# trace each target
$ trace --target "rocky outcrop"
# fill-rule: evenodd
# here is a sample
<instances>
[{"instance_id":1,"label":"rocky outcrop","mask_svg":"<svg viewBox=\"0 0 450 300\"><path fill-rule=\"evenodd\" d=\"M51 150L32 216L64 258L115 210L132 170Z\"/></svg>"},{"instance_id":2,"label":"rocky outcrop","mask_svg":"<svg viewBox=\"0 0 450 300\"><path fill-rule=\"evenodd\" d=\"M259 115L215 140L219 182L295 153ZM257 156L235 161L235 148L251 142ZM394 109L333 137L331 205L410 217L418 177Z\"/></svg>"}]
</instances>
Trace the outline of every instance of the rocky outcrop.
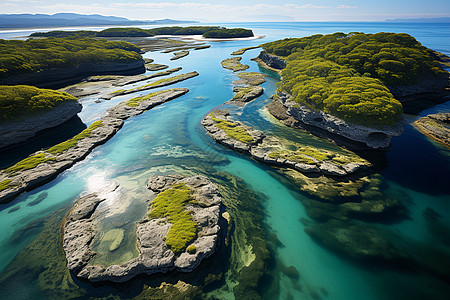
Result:
<instances>
[{"instance_id":1,"label":"rocky outcrop","mask_svg":"<svg viewBox=\"0 0 450 300\"><path fill-rule=\"evenodd\" d=\"M401 122L393 126L388 126L370 127L349 123L343 120L322 111L313 110L297 103L289 100L290 96L280 92L278 99L272 101L275 103L268 106L269 112L275 117L287 125L296 128L305 129L324 138L323 130L329 133L326 137L335 140L339 143L344 145L348 144L349 148L354 148L354 143L356 142L363 145L368 148L377 149L389 147L392 136L398 136L404 131ZM346 144L346 139L352 142Z\"/></svg>"},{"instance_id":2,"label":"rocky outcrop","mask_svg":"<svg viewBox=\"0 0 450 300\"><path fill-rule=\"evenodd\" d=\"M23 84L34 85L40 87L46 87L60 85L66 82L74 81L87 76L106 74L114 74L133 75L145 72L144 61L145 60L141 59L130 63L118 63L96 64L82 64L75 68L62 68L47 70L43 70L39 72L25 74L15 75L0 79L0 84L11 85Z\"/></svg>"},{"instance_id":3,"label":"rocky outcrop","mask_svg":"<svg viewBox=\"0 0 450 300\"><path fill-rule=\"evenodd\" d=\"M450 148L450 113L438 113L436 114L431 114L425 117L423 117L413 123L420 129L420 131L426 135L439 143L444 145Z\"/></svg>"},{"instance_id":4,"label":"rocky outcrop","mask_svg":"<svg viewBox=\"0 0 450 300\"><path fill-rule=\"evenodd\" d=\"M344 176L356 173L367 169L370 165L370 163L356 156L352 157L345 157L344 161L342 156L326 151L322 151L306 146L304 151L292 151L286 150L295 147L301 149L302 145L295 145L291 143L284 144L282 139L269 135L238 122L231 120L227 112L220 111L216 111L204 117L201 123L212 138L217 142L236 151L249 155L256 160L265 163L279 167L292 169L304 173L316 173L328 176ZM248 142L239 141L231 136L224 130L217 126L219 121L229 122L233 123L233 128L241 128L253 139Z\"/></svg>"},{"instance_id":5,"label":"rocky outcrop","mask_svg":"<svg viewBox=\"0 0 450 300\"><path fill-rule=\"evenodd\" d=\"M78 114L82 110L82 105L77 101L64 101L64 102L51 109L39 113L33 116L15 121L5 121L0 124L0 148L2 148L22 142L36 135L39 131L57 126L67 121Z\"/></svg>"},{"instance_id":6,"label":"rocky outcrop","mask_svg":"<svg viewBox=\"0 0 450 300\"><path fill-rule=\"evenodd\" d=\"M424 98L444 96L450 94L448 89L450 85L449 80L449 73L431 76L421 78L419 82L415 84L405 85L387 86L390 91L394 96L397 99L402 103Z\"/></svg>"},{"instance_id":7,"label":"rocky outcrop","mask_svg":"<svg viewBox=\"0 0 450 300\"><path fill-rule=\"evenodd\" d=\"M212 255L216 250L219 244L219 236L221 232L221 225L220 214L223 209L222 204L222 199L215 184L203 176L193 176L185 178L175 175L167 176L153 176L149 179L147 187L156 194L171 188L175 184L184 184L193 191L192 195L198 204L190 204L188 208L192 213L192 217L197 225L197 235L191 245L195 247L195 251L187 251L180 253L174 253L166 244L165 240L172 224L161 218L153 219L146 215L136 226L137 243L139 252L138 256L122 264L106 266L92 264L91 259L96 254L91 247L91 243L100 233L95 225L97 219L101 217L96 211L97 207L104 199L101 194L92 194L79 199L67 218L64 227L63 248L66 255L69 270L79 277L95 282L102 281L123 282L142 274L164 273L173 270L184 272L190 272L198 266L202 260ZM151 210L151 199L149 209Z\"/></svg>"},{"instance_id":8,"label":"rocky outcrop","mask_svg":"<svg viewBox=\"0 0 450 300\"><path fill-rule=\"evenodd\" d=\"M233 104L241 106L257 98L263 94L264 93L264 89L262 87L258 86L250 86L248 87L234 87L232 91L236 94L235 95L229 102Z\"/></svg>"},{"instance_id":9,"label":"rocky outcrop","mask_svg":"<svg viewBox=\"0 0 450 300\"><path fill-rule=\"evenodd\" d=\"M92 130L89 135L78 141L71 147L59 153L51 153L44 151L39 151L31 155L27 160L42 160L35 167L22 169L18 171L14 171L9 168L0 171L0 181L4 186L0 191L0 203L5 203L10 201L20 193L31 189L41 185L53 179L56 175L69 168L77 162L85 158L94 148L110 139L122 126L125 119L138 115L149 109L186 94L189 90L185 88L177 88L162 92L148 99L142 101L136 106L128 106L125 101L108 110L108 115L100 119L102 125ZM22 163L19 162L16 166Z\"/></svg>"},{"instance_id":10,"label":"rocky outcrop","mask_svg":"<svg viewBox=\"0 0 450 300\"><path fill-rule=\"evenodd\" d=\"M264 51L261 51L261 52L257 58L258 59L264 63L266 65L271 68L278 70L281 70L287 67L285 66L287 65L285 60L277 56L269 54Z\"/></svg>"}]
</instances>

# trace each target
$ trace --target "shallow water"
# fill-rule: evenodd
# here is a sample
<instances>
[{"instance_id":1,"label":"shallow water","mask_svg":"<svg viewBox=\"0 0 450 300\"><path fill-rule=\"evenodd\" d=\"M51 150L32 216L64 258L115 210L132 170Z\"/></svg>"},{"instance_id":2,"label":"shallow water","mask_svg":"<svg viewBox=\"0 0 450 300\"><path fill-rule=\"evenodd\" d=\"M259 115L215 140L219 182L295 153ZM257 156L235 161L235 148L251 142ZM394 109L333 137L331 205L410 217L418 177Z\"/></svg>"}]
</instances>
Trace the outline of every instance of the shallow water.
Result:
<instances>
[{"instance_id":1,"label":"shallow water","mask_svg":"<svg viewBox=\"0 0 450 300\"><path fill-rule=\"evenodd\" d=\"M87 158L42 187L23 194L11 203L0 206L0 225L3 229L0 235L0 270L20 265L20 261L12 259L39 234L45 221L56 214L63 216L62 208L66 208L80 195L96 191L112 180L118 182L127 192L126 200L120 203L112 201L102 204L106 218L102 224L105 231L114 228L123 228L126 237L132 230L134 222L122 223L125 216L133 221L141 219L145 199L150 196L144 190L148 176L180 167L191 171L196 168L205 172L224 171L243 179L248 188L260 194L264 212L264 228L271 234L276 234L280 245L272 249L272 256L279 262L269 271L275 275L265 289L273 288L278 299L392 299L401 297L395 288L402 287L408 297L418 299L425 295L444 300L450 289L449 285L425 274L362 265L346 259L322 246L305 233L305 226L301 219L309 219L302 202L311 197L284 181L267 167L214 143L199 124L203 116L232 97L232 83L236 76L221 67L220 61L237 49L285 37L323 33L360 31L367 32L392 31L410 33L426 46L450 55L450 25L431 24L349 23L246 23L240 24L220 24L225 26L253 28L256 34L267 35L263 40L223 42L213 42L211 49L192 51L187 57L171 62L172 54L147 53L143 56L172 67L183 66L182 72L199 71L199 76L177 84L172 87L186 87L191 90L188 94L126 121L124 127L108 142L94 150ZM392 230L408 243L419 245L435 244L447 252L449 247L439 242L439 237L423 216L423 211L430 206L441 215L440 225L450 227L450 190L448 186L450 171L450 151L423 136L410 125L406 125L404 134L392 140L392 149L384 155L381 169L383 192L398 198L408 209L410 217L390 224L375 224L375 226ZM265 94L245 107L234 112L251 125L274 133L292 136L304 143L332 150L340 150L336 146L306 133L285 128L270 121L270 117L262 109L274 92L277 79L269 77L264 85ZM12 277L11 282L0 290L0 297L5 299L44 298L36 272L24 281L25 275ZM81 99L84 109L78 116L88 125L105 114L106 109L136 95L128 95L97 103L92 96ZM98 258L106 263L129 253L135 256L133 239L130 235L117 250L117 256ZM418 115L405 115L408 124L420 117L433 112L450 111L450 101L422 110ZM250 50L243 55L243 63L250 65L249 71L261 71L250 59L258 55L258 50ZM294 280L281 272L282 265L295 267L299 273L299 280ZM231 297L230 291L218 288L214 295L221 298ZM11 37L11 33L0 33L0 38ZM85 288L87 283L78 283Z\"/></svg>"}]
</instances>

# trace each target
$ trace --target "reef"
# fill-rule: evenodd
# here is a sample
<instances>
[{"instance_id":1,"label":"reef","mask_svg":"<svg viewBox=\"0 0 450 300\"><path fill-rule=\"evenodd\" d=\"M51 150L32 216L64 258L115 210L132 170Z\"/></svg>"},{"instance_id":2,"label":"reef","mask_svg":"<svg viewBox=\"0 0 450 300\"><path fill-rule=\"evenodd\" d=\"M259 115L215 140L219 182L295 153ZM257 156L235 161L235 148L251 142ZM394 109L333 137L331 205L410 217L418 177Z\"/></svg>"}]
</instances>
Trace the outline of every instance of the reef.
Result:
<instances>
[{"instance_id":1,"label":"reef","mask_svg":"<svg viewBox=\"0 0 450 300\"><path fill-rule=\"evenodd\" d=\"M317 173L329 176L344 176L367 169L371 164L348 151L348 155L343 155L324 150L297 144L252 128L237 121L232 120L226 111L217 110L204 117L201 123L211 137L217 142L236 151L249 155L256 160L272 165L280 167L293 169L305 173Z\"/></svg>"},{"instance_id":2,"label":"reef","mask_svg":"<svg viewBox=\"0 0 450 300\"><path fill-rule=\"evenodd\" d=\"M421 132L432 139L441 144L447 147L450 147L450 113L438 113L436 114L431 114L421 118L414 122L414 123Z\"/></svg>"},{"instance_id":3,"label":"reef","mask_svg":"<svg viewBox=\"0 0 450 300\"><path fill-rule=\"evenodd\" d=\"M138 115L156 106L186 94L189 90L185 88L177 88L159 92L125 101L108 110L108 114L73 138L69 140L54 146L46 150L36 152L27 158L8 168L0 171L0 203L4 203L10 201L16 196L22 192L30 190L51 180L58 174L67 169L77 162L83 159L97 146L104 143L109 139L122 127L124 120L132 116Z\"/></svg>"},{"instance_id":4,"label":"reef","mask_svg":"<svg viewBox=\"0 0 450 300\"><path fill-rule=\"evenodd\" d=\"M187 50L179 50L181 51L174 52L174 57L170 58L170 60L177 60L186 56L189 55L190 52Z\"/></svg>"},{"instance_id":5,"label":"reef","mask_svg":"<svg viewBox=\"0 0 450 300\"><path fill-rule=\"evenodd\" d=\"M198 266L202 260L210 256L217 250L221 228L220 216L223 210L222 199L216 185L204 176L194 176L186 177L175 175L151 176L146 187L155 193L155 197L149 201L149 211L136 226L136 232L139 255L124 263L117 265L103 266L90 263L95 253L91 247L91 242L99 233L96 229L96 219L101 217L97 211L101 204L107 198L95 193L80 198L70 212L64 225L63 249L66 255L68 268L77 276L94 282L103 281L123 282L141 274L165 273L172 270L183 272L190 272ZM121 245L117 238L111 238L110 251L114 251ZM108 193L120 193L118 185L114 185ZM193 226L193 235L185 227Z\"/></svg>"}]
</instances>

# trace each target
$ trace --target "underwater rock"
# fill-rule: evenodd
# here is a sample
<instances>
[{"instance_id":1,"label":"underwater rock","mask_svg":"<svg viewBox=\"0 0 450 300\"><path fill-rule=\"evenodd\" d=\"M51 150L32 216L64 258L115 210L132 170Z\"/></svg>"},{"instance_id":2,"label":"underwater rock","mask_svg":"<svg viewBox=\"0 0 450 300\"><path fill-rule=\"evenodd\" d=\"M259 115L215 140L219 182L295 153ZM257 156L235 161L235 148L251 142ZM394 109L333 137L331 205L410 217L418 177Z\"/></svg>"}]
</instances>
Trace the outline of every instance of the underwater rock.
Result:
<instances>
[{"instance_id":1,"label":"underwater rock","mask_svg":"<svg viewBox=\"0 0 450 300\"><path fill-rule=\"evenodd\" d=\"M326 247L343 254L353 259L366 261L379 262L387 262L398 263L410 260L409 256L401 251L387 238L376 228L353 222L343 221L334 219L323 223L318 223L305 228L306 233L321 243Z\"/></svg>"},{"instance_id":2,"label":"underwater rock","mask_svg":"<svg viewBox=\"0 0 450 300\"><path fill-rule=\"evenodd\" d=\"M64 226L63 248L68 262L68 268L77 276L94 282L101 281L124 282L140 274L164 273L173 270L184 272L190 272L198 266L202 260L210 256L217 250L221 228L219 220L223 209L221 196L216 185L204 176L198 176L184 177L176 175L152 176L147 183L148 188L158 195L164 191L176 189L180 185L189 189L192 200L185 206L196 225L196 235L190 243L190 250L174 251L168 243L168 233L173 225L170 218L162 217L154 217L151 213L154 208L151 199L149 213L142 220L137 223L136 231L139 256L119 265L104 266L91 264L91 259L95 254L91 247L91 241L100 234L94 224L99 216L95 214L96 207L104 200L100 194L93 194L80 198L70 213ZM112 240L109 250L113 251L119 247L123 237L123 229L114 229L107 232L102 239Z\"/></svg>"}]
</instances>

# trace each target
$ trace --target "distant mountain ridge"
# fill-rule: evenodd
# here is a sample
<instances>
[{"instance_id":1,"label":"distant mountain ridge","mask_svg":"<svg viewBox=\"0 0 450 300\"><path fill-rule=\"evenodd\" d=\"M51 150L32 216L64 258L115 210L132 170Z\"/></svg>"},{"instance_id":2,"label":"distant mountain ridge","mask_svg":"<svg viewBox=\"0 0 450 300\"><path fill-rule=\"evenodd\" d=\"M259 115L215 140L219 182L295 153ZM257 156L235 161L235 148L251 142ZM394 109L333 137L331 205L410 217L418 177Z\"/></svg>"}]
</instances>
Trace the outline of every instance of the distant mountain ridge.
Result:
<instances>
[{"instance_id":1,"label":"distant mountain ridge","mask_svg":"<svg viewBox=\"0 0 450 300\"><path fill-rule=\"evenodd\" d=\"M442 17L438 18L423 18L405 19L387 19L384 21L389 22L409 22L428 23L450 23L450 17Z\"/></svg>"},{"instance_id":2,"label":"distant mountain ridge","mask_svg":"<svg viewBox=\"0 0 450 300\"><path fill-rule=\"evenodd\" d=\"M40 27L44 26L48 27L67 26L112 25L140 25L163 24L196 23L196 21L185 21L168 19L156 20L130 20L124 17L106 16L95 14L89 15L85 15L73 13L58 13L53 15L41 14L0 14L0 28L17 28Z\"/></svg>"}]
</instances>

